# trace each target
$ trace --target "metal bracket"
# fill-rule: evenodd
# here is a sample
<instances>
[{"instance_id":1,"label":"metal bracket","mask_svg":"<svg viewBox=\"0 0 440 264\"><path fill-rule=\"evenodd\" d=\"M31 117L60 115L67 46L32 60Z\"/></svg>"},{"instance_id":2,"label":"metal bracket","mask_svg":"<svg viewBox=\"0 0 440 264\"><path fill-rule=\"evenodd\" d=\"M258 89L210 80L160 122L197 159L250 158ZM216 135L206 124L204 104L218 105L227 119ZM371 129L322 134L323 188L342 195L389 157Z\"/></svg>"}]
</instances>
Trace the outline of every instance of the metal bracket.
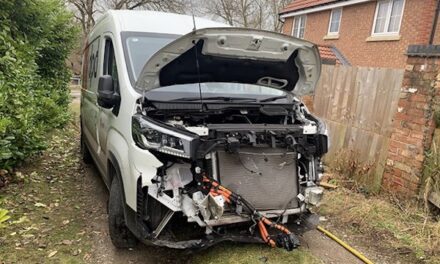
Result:
<instances>
[{"instance_id":1,"label":"metal bracket","mask_svg":"<svg viewBox=\"0 0 440 264\"><path fill-rule=\"evenodd\" d=\"M174 211L170 210L168 210L167 214L163 217L161 221L155 230L153 231L152 236L155 238L157 238L163 229L172 217L174 215Z\"/></svg>"}]
</instances>

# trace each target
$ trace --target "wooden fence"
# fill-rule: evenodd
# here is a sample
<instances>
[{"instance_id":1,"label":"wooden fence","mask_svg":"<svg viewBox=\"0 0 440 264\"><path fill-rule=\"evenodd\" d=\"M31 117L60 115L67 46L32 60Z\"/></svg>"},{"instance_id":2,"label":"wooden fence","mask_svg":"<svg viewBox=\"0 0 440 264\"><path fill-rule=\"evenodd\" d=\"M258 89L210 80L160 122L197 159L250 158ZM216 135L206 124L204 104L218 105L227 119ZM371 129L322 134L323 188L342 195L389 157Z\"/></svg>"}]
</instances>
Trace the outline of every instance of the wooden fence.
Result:
<instances>
[{"instance_id":1,"label":"wooden fence","mask_svg":"<svg viewBox=\"0 0 440 264\"><path fill-rule=\"evenodd\" d=\"M330 160L342 150L348 150L355 154L358 161L374 165L369 175L368 184L372 189L377 189L380 185L386 159L389 139L392 127L393 117L397 110L397 105L401 89L404 70L400 69L371 68L359 67L333 66L323 65L322 74L313 98L313 112L325 120L328 126L330 135L330 149L325 159Z\"/></svg>"}]
</instances>

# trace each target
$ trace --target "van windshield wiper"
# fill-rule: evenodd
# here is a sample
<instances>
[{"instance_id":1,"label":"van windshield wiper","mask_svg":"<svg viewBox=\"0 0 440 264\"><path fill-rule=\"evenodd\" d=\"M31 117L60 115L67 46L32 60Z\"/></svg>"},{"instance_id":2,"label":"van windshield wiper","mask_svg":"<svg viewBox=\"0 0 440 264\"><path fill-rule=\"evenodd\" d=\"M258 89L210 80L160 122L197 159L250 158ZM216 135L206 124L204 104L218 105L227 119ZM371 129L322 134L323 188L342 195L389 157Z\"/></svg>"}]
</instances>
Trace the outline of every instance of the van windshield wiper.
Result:
<instances>
[{"instance_id":1,"label":"van windshield wiper","mask_svg":"<svg viewBox=\"0 0 440 264\"><path fill-rule=\"evenodd\" d=\"M226 102L243 101L249 101L254 102L258 101L254 98L238 97L230 97L220 96L216 96L214 97L202 97L203 101L222 101ZM171 100L169 101L188 101L186 102L193 101L199 101L202 99L199 97L182 97L184 98L179 98Z\"/></svg>"},{"instance_id":2,"label":"van windshield wiper","mask_svg":"<svg viewBox=\"0 0 440 264\"><path fill-rule=\"evenodd\" d=\"M258 101L261 102L268 102L275 101L280 99L284 99L287 98L287 95L281 95L283 96L279 96L269 97Z\"/></svg>"}]
</instances>

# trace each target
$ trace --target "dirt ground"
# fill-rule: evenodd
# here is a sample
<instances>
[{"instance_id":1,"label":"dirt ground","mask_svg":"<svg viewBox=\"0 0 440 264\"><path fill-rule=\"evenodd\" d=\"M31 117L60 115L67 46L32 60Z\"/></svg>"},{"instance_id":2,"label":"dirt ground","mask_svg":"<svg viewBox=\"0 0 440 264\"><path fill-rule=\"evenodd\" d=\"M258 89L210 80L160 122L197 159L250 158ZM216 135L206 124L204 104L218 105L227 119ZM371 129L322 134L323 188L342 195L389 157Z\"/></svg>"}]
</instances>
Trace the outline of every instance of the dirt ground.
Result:
<instances>
[{"instance_id":1,"label":"dirt ground","mask_svg":"<svg viewBox=\"0 0 440 264\"><path fill-rule=\"evenodd\" d=\"M108 192L97 171L93 166L86 166L81 161L79 151L79 132L77 119L68 128L56 132L47 151L16 171L14 182L0 190L0 208L9 209L12 222L4 228L0 229L0 263L215 263L219 261L227 263L363 263L338 244L316 230L308 231L301 238L302 247L290 253L280 249L272 249L264 245L253 245L226 243L218 245L190 256L181 251L140 245L132 250L118 250L113 247L109 238L107 222L107 206ZM340 230L336 230L339 237L347 241L376 263L401 263L396 259L382 254L369 245L372 241L361 237L349 237ZM322 224L332 229L331 221L338 221L330 219ZM73 110L77 110L78 106L74 105Z\"/></svg>"}]
</instances>

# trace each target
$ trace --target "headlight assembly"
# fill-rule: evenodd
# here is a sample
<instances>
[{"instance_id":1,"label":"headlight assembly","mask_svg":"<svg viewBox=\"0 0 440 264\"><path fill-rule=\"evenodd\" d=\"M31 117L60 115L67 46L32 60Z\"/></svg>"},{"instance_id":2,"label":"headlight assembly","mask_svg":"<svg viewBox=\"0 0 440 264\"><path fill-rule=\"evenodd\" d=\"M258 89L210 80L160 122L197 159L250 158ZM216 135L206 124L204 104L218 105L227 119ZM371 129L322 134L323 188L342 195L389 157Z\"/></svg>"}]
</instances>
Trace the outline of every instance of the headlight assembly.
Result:
<instances>
[{"instance_id":1,"label":"headlight assembly","mask_svg":"<svg viewBox=\"0 0 440 264\"><path fill-rule=\"evenodd\" d=\"M194 157L195 150L195 146L199 141L198 135L182 130L176 128L141 115L139 114L135 114L132 119L132 131L133 139L140 148L155 150L167 154L189 159Z\"/></svg>"}]
</instances>

